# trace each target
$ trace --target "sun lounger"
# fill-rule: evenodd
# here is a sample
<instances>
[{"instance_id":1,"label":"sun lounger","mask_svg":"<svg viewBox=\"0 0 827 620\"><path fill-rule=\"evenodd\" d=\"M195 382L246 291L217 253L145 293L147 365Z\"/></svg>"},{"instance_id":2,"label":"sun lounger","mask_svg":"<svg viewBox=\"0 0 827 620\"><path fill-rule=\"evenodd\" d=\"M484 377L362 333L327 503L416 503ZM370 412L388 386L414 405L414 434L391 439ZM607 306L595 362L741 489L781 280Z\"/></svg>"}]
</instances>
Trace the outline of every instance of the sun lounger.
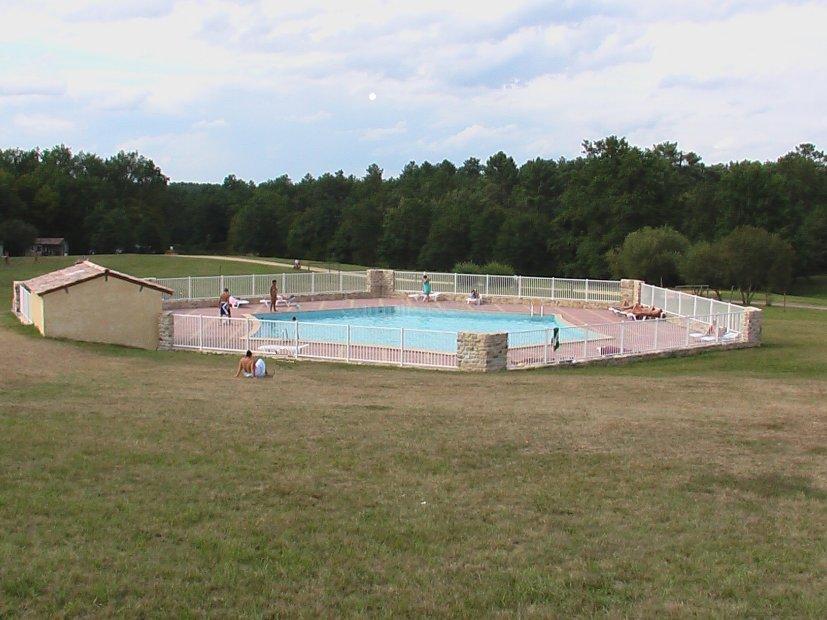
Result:
<instances>
[{"instance_id":1,"label":"sun lounger","mask_svg":"<svg viewBox=\"0 0 827 620\"><path fill-rule=\"evenodd\" d=\"M479 296L475 298L473 297L468 297L466 300L467 304L474 305L481 305L482 303L482 296Z\"/></svg>"},{"instance_id":2,"label":"sun lounger","mask_svg":"<svg viewBox=\"0 0 827 620\"><path fill-rule=\"evenodd\" d=\"M408 297L416 301L426 301L426 295L422 292L418 292L409 294ZM439 301L444 294L440 292L431 292L427 297L430 301Z\"/></svg>"},{"instance_id":3,"label":"sun lounger","mask_svg":"<svg viewBox=\"0 0 827 620\"><path fill-rule=\"evenodd\" d=\"M247 300L236 298L230 295L229 301L232 308L238 309L240 306L249 304L250 302Z\"/></svg>"},{"instance_id":4,"label":"sun lounger","mask_svg":"<svg viewBox=\"0 0 827 620\"><path fill-rule=\"evenodd\" d=\"M277 298L275 305L277 307L291 307L300 308L300 304L298 302L294 301L293 297L284 298L283 296L279 295ZM270 299L261 299L260 303L266 306L270 306Z\"/></svg>"},{"instance_id":5,"label":"sun lounger","mask_svg":"<svg viewBox=\"0 0 827 620\"><path fill-rule=\"evenodd\" d=\"M297 358L299 353L310 345L305 344L295 345L287 345L267 344L259 346L257 351L264 353L273 353L291 356Z\"/></svg>"}]
</instances>

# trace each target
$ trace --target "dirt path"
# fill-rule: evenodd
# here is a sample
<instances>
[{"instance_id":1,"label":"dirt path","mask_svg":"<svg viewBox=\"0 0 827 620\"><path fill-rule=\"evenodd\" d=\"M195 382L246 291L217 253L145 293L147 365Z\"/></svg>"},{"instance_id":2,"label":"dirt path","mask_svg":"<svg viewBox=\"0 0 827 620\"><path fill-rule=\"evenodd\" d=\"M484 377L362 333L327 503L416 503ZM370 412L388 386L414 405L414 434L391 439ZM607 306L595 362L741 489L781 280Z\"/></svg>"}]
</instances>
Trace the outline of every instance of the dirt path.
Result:
<instances>
[{"instance_id":1,"label":"dirt path","mask_svg":"<svg viewBox=\"0 0 827 620\"><path fill-rule=\"evenodd\" d=\"M292 263L243 257L217 255L183 255L188 257L204 259L223 260L269 265L292 268ZM303 266L301 271L327 272L327 269L319 267Z\"/></svg>"}]
</instances>

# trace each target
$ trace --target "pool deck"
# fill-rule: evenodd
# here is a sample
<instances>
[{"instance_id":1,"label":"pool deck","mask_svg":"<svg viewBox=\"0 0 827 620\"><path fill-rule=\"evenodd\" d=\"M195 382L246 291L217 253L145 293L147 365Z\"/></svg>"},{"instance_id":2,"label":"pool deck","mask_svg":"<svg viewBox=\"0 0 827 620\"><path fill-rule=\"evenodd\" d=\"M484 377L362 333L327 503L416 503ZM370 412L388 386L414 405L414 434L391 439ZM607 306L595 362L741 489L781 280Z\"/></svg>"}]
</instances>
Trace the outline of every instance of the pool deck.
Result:
<instances>
[{"instance_id":1,"label":"pool deck","mask_svg":"<svg viewBox=\"0 0 827 620\"><path fill-rule=\"evenodd\" d=\"M371 307L402 306L443 310L458 310L472 312L493 312L530 314L531 310L530 306L519 304L505 304L485 302L478 306L463 302L443 301L425 302L399 298L372 298L370 299L350 299L330 301L300 302L299 308L278 307L276 312L288 314L295 311L313 311ZM552 304L544 304L543 309L544 314L553 314L572 326L590 325L622 322L625 320L607 310L563 307ZM270 311L269 306L254 302L232 310L232 316L241 318ZM217 301L197 308L176 310L175 314L218 316ZM534 306L535 314L540 314L540 306Z\"/></svg>"}]
</instances>

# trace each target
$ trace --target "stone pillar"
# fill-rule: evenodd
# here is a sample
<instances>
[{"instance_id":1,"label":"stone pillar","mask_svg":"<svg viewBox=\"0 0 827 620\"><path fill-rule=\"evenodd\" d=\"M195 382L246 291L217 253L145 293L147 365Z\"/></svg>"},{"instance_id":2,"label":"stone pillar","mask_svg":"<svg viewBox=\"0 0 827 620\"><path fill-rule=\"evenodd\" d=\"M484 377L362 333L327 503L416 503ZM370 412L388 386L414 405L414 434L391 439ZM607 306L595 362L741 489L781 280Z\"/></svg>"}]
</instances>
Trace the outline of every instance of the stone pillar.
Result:
<instances>
[{"instance_id":1,"label":"stone pillar","mask_svg":"<svg viewBox=\"0 0 827 620\"><path fill-rule=\"evenodd\" d=\"M379 298L392 296L395 290L394 279L394 271L383 269L371 269L367 271L367 288L370 296Z\"/></svg>"},{"instance_id":2,"label":"stone pillar","mask_svg":"<svg viewBox=\"0 0 827 620\"><path fill-rule=\"evenodd\" d=\"M505 370L507 366L508 337L506 333L490 334L459 332L457 336L457 356L458 368L463 371L476 372L491 372Z\"/></svg>"},{"instance_id":3,"label":"stone pillar","mask_svg":"<svg viewBox=\"0 0 827 620\"><path fill-rule=\"evenodd\" d=\"M742 322L741 329L743 341L751 344L757 346L761 344L762 320L763 313L760 309L753 307L745 307L742 316Z\"/></svg>"},{"instance_id":4,"label":"stone pillar","mask_svg":"<svg viewBox=\"0 0 827 620\"><path fill-rule=\"evenodd\" d=\"M13 291L12 306L12 311L15 315L19 315L20 311L19 291L18 289L19 285L19 281L13 281L12 286Z\"/></svg>"},{"instance_id":5,"label":"stone pillar","mask_svg":"<svg viewBox=\"0 0 827 620\"><path fill-rule=\"evenodd\" d=\"M157 350L173 350L174 336L174 322L173 313L168 311L162 311L159 316L159 336Z\"/></svg>"},{"instance_id":6,"label":"stone pillar","mask_svg":"<svg viewBox=\"0 0 827 620\"><path fill-rule=\"evenodd\" d=\"M641 287L644 282L640 280L628 279L621 279L620 284L621 300L621 304L626 305L639 304L641 299Z\"/></svg>"}]
</instances>

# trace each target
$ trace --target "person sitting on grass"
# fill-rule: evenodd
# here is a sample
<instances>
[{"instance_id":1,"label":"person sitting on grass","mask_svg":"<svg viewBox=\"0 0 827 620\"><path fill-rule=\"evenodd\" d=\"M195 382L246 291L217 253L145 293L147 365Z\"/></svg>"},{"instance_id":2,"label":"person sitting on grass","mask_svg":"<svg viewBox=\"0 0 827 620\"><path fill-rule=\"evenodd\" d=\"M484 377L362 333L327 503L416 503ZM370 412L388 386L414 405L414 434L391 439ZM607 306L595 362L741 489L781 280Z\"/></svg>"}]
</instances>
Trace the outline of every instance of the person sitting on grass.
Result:
<instances>
[{"instance_id":1,"label":"person sitting on grass","mask_svg":"<svg viewBox=\"0 0 827 620\"><path fill-rule=\"evenodd\" d=\"M423 275L422 293L426 302L430 301L430 297L432 290L431 283L427 275Z\"/></svg>"},{"instance_id":2,"label":"person sitting on grass","mask_svg":"<svg viewBox=\"0 0 827 620\"><path fill-rule=\"evenodd\" d=\"M260 358L254 362L251 350L247 350L244 356L240 359L236 375L234 376L237 378L243 375L244 378L263 378L268 377L264 360Z\"/></svg>"}]
</instances>

